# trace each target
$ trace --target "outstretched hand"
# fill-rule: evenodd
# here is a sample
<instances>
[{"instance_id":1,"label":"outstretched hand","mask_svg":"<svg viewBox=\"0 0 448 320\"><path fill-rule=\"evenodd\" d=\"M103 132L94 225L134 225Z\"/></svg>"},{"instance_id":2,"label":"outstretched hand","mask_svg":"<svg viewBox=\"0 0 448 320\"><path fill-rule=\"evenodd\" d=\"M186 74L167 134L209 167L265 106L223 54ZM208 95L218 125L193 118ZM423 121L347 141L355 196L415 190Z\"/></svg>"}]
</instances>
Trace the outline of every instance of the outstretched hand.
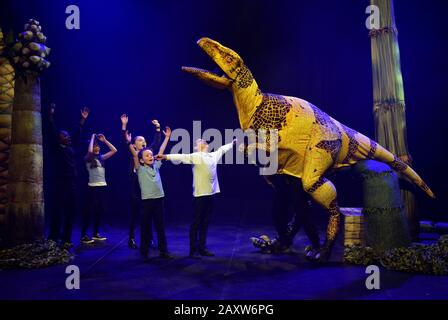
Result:
<instances>
[{"instance_id":1,"label":"outstretched hand","mask_svg":"<svg viewBox=\"0 0 448 320\"><path fill-rule=\"evenodd\" d=\"M162 160L166 160L167 158L167 156L162 154L159 154L155 156L155 160L159 161Z\"/></svg>"},{"instance_id":2,"label":"outstretched hand","mask_svg":"<svg viewBox=\"0 0 448 320\"><path fill-rule=\"evenodd\" d=\"M90 109L88 107L84 107L84 108L80 110L81 114L81 116L84 120L87 119L88 115L89 117Z\"/></svg>"},{"instance_id":3,"label":"outstretched hand","mask_svg":"<svg viewBox=\"0 0 448 320\"><path fill-rule=\"evenodd\" d=\"M165 136L166 137L170 137L172 132L170 127L166 126L164 131L163 132Z\"/></svg>"}]
</instances>

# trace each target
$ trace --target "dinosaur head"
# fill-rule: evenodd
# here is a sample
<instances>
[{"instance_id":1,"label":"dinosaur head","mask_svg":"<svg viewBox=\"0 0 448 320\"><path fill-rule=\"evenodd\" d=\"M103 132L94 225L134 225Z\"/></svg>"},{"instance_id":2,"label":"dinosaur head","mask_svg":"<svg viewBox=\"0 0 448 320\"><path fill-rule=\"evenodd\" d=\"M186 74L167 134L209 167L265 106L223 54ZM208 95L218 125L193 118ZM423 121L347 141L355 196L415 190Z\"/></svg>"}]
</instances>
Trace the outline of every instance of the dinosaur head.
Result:
<instances>
[{"instance_id":1,"label":"dinosaur head","mask_svg":"<svg viewBox=\"0 0 448 320\"><path fill-rule=\"evenodd\" d=\"M253 115L257 107L262 101L262 94L250 71L244 63L242 58L234 51L209 38L201 38L197 43L202 50L210 57L223 72L223 75L206 70L192 67L182 67L183 71L191 74L208 84L217 88L227 88L232 92L235 104L238 114L241 128L245 129L249 128Z\"/></svg>"},{"instance_id":2,"label":"dinosaur head","mask_svg":"<svg viewBox=\"0 0 448 320\"><path fill-rule=\"evenodd\" d=\"M223 72L225 74L221 75L207 70L191 67L182 67L182 70L195 76L201 80L214 87L221 88L235 89L239 88L243 89L249 87L254 81L254 80L250 71L245 65L242 58L234 51L209 38L201 38L197 43L202 50L212 59Z\"/></svg>"}]
</instances>

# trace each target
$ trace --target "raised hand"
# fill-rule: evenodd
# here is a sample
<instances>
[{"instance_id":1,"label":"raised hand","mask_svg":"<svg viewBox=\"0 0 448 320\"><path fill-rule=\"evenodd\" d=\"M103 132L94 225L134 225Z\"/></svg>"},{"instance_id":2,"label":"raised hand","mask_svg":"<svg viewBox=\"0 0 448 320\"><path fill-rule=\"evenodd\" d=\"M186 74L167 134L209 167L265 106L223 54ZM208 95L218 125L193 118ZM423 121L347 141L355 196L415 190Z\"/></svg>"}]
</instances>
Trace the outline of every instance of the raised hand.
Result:
<instances>
[{"instance_id":1,"label":"raised hand","mask_svg":"<svg viewBox=\"0 0 448 320\"><path fill-rule=\"evenodd\" d=\"M102 141L100 142L105 142L106 140L105 136L102 134L98 134L97 136L98 140Z\"/></svg>"},{"instance_id":2,"label":"raised hand","mask_svg":"<svg viewBox=\"0 0 448 320\"><path fill-rule=\"evenodd\" d=\"M171 127L166 126L164 131L163 132L165 136L166 137L170 137L172 132L170 128Z\"/></svg>"},{"instance_id":3,"label":"raised hand","mask_svg":"<svg viewBox=\"0 0 448 320\"><path fill-rule=\"evenodd\" d=\"M126 114L122 114L124 115L120 115L122 116L120 117L122 125L127 125L128 123L128 116Z\"/></svg>"},{"instance_id":4,"label":"raised hand","mask_svg":"<svg viewBox=\"0 0 448 320\"><path fill-rule=\"evenodd\" d=\"M156 119L152 120L152 124L156 126L157 130L158 129L160 128L160 124L159 124L158 120L154 120Z\"/></svg>"},{"instance_id":5,"label":"raised hand","mask_svg":"<svg viewBox=\"0 0 448 320\"><path fill-rule=\"evenodd\" d=\"M132 136L131 133L126 130L125 134L125 138L127 143L130 144L132 140Z\"/></svg>"},{"instance_id":6,"label":"raised hand","mask_svg":"<svg viewBox=\"0 0 448 320\"><path fill-rule=\"evenodd\" d=\"M79 111L81 111L81 116L84 120L88 118L86 117L88 117L90 112L89 108L85 107Z\"/></svg>"}]
</instances>

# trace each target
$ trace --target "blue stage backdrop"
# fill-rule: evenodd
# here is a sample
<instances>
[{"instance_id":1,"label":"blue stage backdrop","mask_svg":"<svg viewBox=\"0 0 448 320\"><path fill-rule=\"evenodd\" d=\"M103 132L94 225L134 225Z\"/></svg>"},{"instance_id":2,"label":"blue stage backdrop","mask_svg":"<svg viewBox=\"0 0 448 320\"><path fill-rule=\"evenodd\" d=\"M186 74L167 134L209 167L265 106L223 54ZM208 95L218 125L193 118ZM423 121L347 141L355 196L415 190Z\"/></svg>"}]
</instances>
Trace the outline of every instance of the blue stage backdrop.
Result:
<instances>
[{"instance_id":1,"label":"blue stage backdrop","mask_svg":"<svg viewBox=\"0 0 448 320\"><path fill-rule=\"evenodd\" d=\"M208 36L238 51L264 91L297 96L312 102L341 122L373 138L372 87L370 40L365 26L367 1L244 1L238 0L216 1L71 0L9 1L2 0L0 25L7 32L11 27L17 34L29 18L37 19L42 25L52 51L49 59L53 65L42 76L42 102L45 111L51 101L57 103L57 120L62 127L71 127L77 122L81 106L88 106L92 111L84 135L80 156L87 150L87 138L92 133L103 133L119 148L119 154L107 163L107 179L110 185L109 221L127 221L127 187L128 151L119 143L120 115L127 112L130 120L129 127L134 134L144 134L148 140L152 139L151 119L158 118L162 125L192 130L192 120L202 120L202 128L237 128L239 124L231 96L228 92L208 87L180 70L182 64L210 68L215 67L195 43L200 37ZM396 0L395 5L407 107L408 140L415 168L439 197L434 203L418 192L418 198L422 211L427 218L446 218L447 174L444 168L446 161L446 103L448 99L446 85L448 70L446 39L446 5L444 1L427 2ZM244 221L265 223L270 221L270 190L253 166L223 165L218 169L222 192L215 215L215 221L234 223ZM191 214L191 167L165 164L161 172L166 193L168 220L189 221ZM80 30L67 30L65 8L72 3L80 7ZM45 177L51 174L51 155L45 151ZM80 164L81 186L86 185L85 169ZM51 200L51 185L46 185L46 199Z\"/></svg>"}]
</instances>

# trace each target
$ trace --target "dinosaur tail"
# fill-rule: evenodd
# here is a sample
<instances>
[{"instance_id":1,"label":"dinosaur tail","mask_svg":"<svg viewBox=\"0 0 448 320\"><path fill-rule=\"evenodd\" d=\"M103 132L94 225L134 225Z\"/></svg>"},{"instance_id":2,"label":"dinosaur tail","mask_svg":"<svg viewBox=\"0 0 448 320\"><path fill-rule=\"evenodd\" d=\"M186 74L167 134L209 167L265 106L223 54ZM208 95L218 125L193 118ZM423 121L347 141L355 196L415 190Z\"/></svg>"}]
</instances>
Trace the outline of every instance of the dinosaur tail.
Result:
<instances>
[{"instance_id":1,"label":"dinosaur tail","mask_svg":"<svg viewBox=\"0 0 448 320\"><path fill-rule=\"evenodd\" d=\"M369 158L371 158L387 164L395 171L402 174L408 178L425 192L430 198L435 198L434 194L419 175L408 165L396 156L382 146L371 140L370 141L370 150Z\"/></svg>"}]
</instances>

